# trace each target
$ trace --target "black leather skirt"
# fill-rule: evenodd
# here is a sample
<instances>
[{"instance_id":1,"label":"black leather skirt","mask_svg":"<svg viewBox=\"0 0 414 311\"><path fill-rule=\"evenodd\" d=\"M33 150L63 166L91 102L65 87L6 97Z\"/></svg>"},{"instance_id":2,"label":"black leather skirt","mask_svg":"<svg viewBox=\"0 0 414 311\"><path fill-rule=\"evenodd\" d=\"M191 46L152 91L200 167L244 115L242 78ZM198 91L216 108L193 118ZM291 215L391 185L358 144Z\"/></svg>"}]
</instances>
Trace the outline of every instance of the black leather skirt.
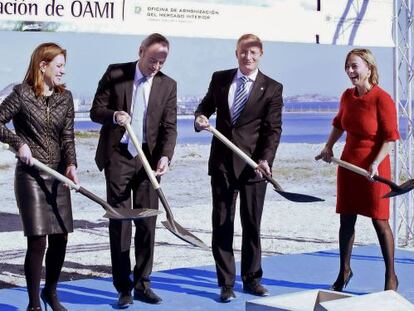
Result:
<instances>
[{"instance_id":1,"label":"black leather skirt","mask_svg":"<svg viewBox=\"0 0 414 311\"><path fill-rule=\"evenodd\" d=\"M15 194L17 203L22 221L24 233L25 236L33 236L73 232L73 223L70 194L70 190L52 176L34 167L31 167L18 161L16 166L15 175ZM50 166L50 167L61 172L57 166Z\"/></svg>"}]
</instances>

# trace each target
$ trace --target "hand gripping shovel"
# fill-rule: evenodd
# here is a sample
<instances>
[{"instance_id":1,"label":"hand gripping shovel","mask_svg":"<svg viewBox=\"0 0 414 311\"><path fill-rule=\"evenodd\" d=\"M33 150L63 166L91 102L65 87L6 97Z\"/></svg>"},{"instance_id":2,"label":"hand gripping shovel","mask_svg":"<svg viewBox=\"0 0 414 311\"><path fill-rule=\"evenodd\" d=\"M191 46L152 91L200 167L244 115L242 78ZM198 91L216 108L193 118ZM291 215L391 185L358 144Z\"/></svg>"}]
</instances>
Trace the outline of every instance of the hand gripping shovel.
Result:
<instances>
[{"instance_id":1,"label":"hand gripping shovel","mask_svg":"<svg viewBox=\"0 0 414 311\"><path fill-rule=\"evenodd\" d=\"M193 245L204 249L208 249L208 246L202 241L180 225L175 221L170 207L168 202L165 197L161 188L150 165L130 124L126 124L125 127L132 142L137 151L139 159L140 159L152 185L158 196L166 212L167 217L167 221L163 221L161 222L166 228L180 239Z\"/></svg>"},{"instance_id":2,"label":"hand gripping shovel","mask_svg":"<svg viewBox=\"0 0 414 311\"><path fill-rule=\"evenodd\" d=\"M105 201L93 193L79 185L75 183L67 177L52 169L38 160L33 158L33 165L37 168L51 175L60 181L68 185L72 189L80 193L95 202L102 206L106 212L103 216L104 217L116 220L130 220L142 218L147 217L156 216L159 212L159 211L148 209L133 210L115 209L111 206ZM9 150L16 153L8 144L0 143L1 149Z\"/></svg>"},{"instance_id":3,"label":"hand gripping shovel","mask_svg":"<svg viewBox=\"0 0 414 311\"><path fill-rule=\"evenodd\" d=\"M374 180L388 185L391 189L391 191L383 196L383 198L387 198L397 196L408 192L414 189L414 179L409 180L400 185L398 185L392 181L383 177L375 175L371 178ZM357 166L342 160L338 159L334 157L331 157L331 161L344 168L354 172L365 177L370 178L371 174L367 171Z\"/></svg>"},{"instance_id":4,"label":"hand gripping shovel","mask_svg":"<svg viewBox=\"0 0 414 311\"><path fill-rule=\"evenodd\" d=\"M275 179L269 176L262 172L265 179L269 182L274 186L274 191L275 191L285 198L290 201L297 202L311 202L324 201L323 199L316 197L308 195L296 193L288 192L284 191L281 186L277 183ZM240 157L250 166L254 169L258 169L258 164L254 161L248 156L239 148L234 144L215 128L211 126L205 129L210 132L228 147L235 153Z\"/></svg>"}]
</instances>

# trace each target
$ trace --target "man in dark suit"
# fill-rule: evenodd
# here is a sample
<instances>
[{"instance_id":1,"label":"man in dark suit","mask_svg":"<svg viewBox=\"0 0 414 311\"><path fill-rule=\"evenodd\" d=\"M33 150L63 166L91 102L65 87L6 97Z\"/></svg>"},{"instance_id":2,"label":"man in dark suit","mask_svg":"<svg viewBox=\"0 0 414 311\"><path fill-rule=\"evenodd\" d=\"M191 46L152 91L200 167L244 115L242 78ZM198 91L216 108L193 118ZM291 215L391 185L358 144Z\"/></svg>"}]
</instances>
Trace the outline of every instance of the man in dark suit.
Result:
<instances>
[{"instance_id":1,"label":"man in dark suit","mask_svg":"<svg viewBox=\"0 0 414 311\"><path fill-rule=\"evenodd\" d=\"M139 51L139 60L134 62L110 65L100 81L96 92L90 114L91 120L102 124L95 160L99 169L105 171L108 203L117 208L147 208L158 209L158 198L136 153L123 126L129 122L142 143L142 148L148 160L158 176L166 173L175 148L177 133L176 127L177 111L176 82L160 71L168 55L170 42L163 36L156 33L150 35L142 41ZM113 282L119 294L118 307L125 308L134 302L130 291L134 288L134 298L150 303L159 303L163 300L151 290L149 277L152 270L156 216L135 221L135 258L136 262L133 273L133 282L130 278L131 269L130 252L132 225L129 221L110 220L109 227Z\"/></svg>"},{"instance_id":2,"label":"man in dark suit","mask_svg":"<svg viewBox=\"0 0 414 311\"><path fill-rule=\"evenodd\" d=\"M215 137L212 141L208 172L211 178L213 206L212 219L213 223L212 246L217 272L218 284L221 288L220 298L222 302L228 302L236 297L233 290L235 279L235 263L233 248L235 205L238 193L240 193L240 214L243 231L242 242L241 273L244 291L259 296L268 296L268 291L261 283L262 273L261 258L260 226L266 189L266 185L262 174L271 175L271 168L279 142L281 133L282 97L282 85L261 73L258 69L259 61L263 53L262 42L256 35L247 34L240 37L237 43L236 54L238 61L238 68L215 72L212 77L208 91L196 110L195 129L199 131L209 127L208 118L216 112L216 128L260 165L255 171Z\"/></svg>"}]
</instances>

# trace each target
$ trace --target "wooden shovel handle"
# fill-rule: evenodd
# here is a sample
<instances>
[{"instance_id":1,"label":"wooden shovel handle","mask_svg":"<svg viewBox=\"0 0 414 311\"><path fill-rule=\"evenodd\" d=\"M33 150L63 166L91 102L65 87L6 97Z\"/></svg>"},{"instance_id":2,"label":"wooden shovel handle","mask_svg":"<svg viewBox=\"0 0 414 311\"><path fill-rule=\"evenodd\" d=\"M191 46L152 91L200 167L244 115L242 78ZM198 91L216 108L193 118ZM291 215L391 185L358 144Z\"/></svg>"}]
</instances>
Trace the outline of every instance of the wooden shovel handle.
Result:
<instances>
[{"instance_id":1,"label":"wooden shovel handle","mask_svg":"<svg viewBox=\"0 0 414 311\"><path fill-rule=\"evenodd\" d=\"M130 139L132 140L133 144L137 151L139 159L141 161L149 179L154 189L157 193L166 212L168 218L170 222L174 222L174 218L172 212L159 184L153 171L141 147L140 143L137 138L130 124L126 124L125 127Z\"/></svg>"},{"instance_id":2,"label":"wooden shovel handle","mask_svg":"<svg viewBox=\"0 0 414 311\"><path fill-rule=\"evenodd\" d=\"M236 154L240 157L250 166L254 169L260 169L262 172L263 177L269 182L273 185L276 191L283 191L282 187L277 183L275 179L268 175L262 170L260 168L258 164L253 160L244 152L220 132L218 130L211 126L210 126L205 129L209 131L217 138L222 142Z\"/></svg>"},{"instance_id":3,"label":"wooden shovel handle","mask_svg":"<svg viewBox=\"0 0 414 311\"><path fill-rule=\"evenodd\" d=\"M214 127L210 126L205 130L209 131L216 137L221 141L235 153L240 157L250 166L254 169L258 169L258 164L248 156L239 148L226 137L216 129Z\"/></svg>"},{"instance_id":4,"label":"wooden shovel handle","mask_svg":"<svg viewBox=\"0 0 414 311\"><path fill-rule=\"evenodd\" d=\"M137 138L130 124L126 124L125 127L128 133L129 137L132 141L134 146L137 151L140 161L141 161L146 172L154 189L156 190L160 188L160 186L152 169L141 147L140 143Z\"/></svg>"},{"instance_id":5,"label":"wooden shovel handle","mask_svg":"<svg viewBox=\"0 0 414 311\"><path fill-rule=\"evenodd\" d=\"M43 171L51 175L58 180L66 184L72 189L78 191L81 186L76 184L70 179L51 168L45 164L34 158L33 159L33 166L34 166ZM17 152L7 144L3 143L1 143L1 148L12 152L17 155Z\"/></svg>"},{"instance_id":6,"label":"wooden shovel handle","mask_svg":"<svg viewBox=\"0 0 414 311\"><path fill-rule=\"evenodd\" d=\"M344 168L352 171L358 174L369 178L371 175L368 171L357 166L342 160L338 159L334 157L331 157L331 161Z\"/></svg>"},{"instance_id":7,"label":"wooden shovel handle","mask_svg":"<svg viewBox=\"0 0 414 311\"><path fill-rule=\"evenodd\" d=\"M352 171L365 177L371 178L371 174L368 171L357 166L342 160L333 157L332 156L331 161L337 164L342 167ZM399 191L401 188L391 180L385 178L378 175L376 175L372 176L373 181L374 180L388 185L391 189L395 191Z\"/></svg>"}]
</instances>

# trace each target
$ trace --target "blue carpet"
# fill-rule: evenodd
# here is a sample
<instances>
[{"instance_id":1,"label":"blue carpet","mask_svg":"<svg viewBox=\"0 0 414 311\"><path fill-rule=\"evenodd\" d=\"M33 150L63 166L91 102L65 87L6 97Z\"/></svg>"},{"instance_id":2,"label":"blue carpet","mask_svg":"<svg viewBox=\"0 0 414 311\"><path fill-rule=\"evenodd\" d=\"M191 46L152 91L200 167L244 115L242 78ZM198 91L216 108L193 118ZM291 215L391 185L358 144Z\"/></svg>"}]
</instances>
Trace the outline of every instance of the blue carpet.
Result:
<instances>
[{"instance_id":1,"label":"blue carpet","mask_svg":"<svg viewBox=\"0 0 414 311\"><path fill-rule=\"evenodd\" d=\"M243 293L241 281L238 277L235 289L237 299L225 304L219 302L215 271L213 266L202 266L204 267L181 268L156 272L152 274L152 286L163 299L163 303L159 305L151 305L137 301L127 310L206 310L210 311L223 310L244 310L246 301L258 298L253 296ZM312 289L327 289L336 278L339 260L338 250L292 255L283 255L263 258L263 266L264 274L263 283L269 290L271 295L275 295ZM114 289L110 278L95 278L59 283L58 291L62 302L70 311L101 310L111 310L116 309L117 294ZM379 247L374 246L355 247L351 263L354 275L345 291L359 295L382 290L384 285L384 265ZM414 304L414 252L397 250L395 258L396 269L400 284L398 292ZM25 288L0 289L0 310L5 311L25 310L27 303L27 293Z\"/></svg>"}]
</instances>

